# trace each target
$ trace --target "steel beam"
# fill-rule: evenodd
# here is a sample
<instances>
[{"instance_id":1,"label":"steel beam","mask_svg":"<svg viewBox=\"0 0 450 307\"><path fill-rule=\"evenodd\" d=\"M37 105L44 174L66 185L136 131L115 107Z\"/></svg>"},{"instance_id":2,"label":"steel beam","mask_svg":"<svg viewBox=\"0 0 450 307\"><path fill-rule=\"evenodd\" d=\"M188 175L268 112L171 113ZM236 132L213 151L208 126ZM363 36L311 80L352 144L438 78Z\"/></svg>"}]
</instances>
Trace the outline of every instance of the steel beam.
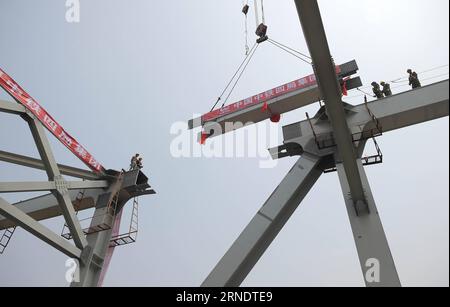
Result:
<instances>
[{"instance_id":1,"label":"steel beam","mask_svg":"<svg viewBox=\"0 0 450 307\"><path fill-rule=\"evenodd\" d=\"M60 216L62 215L62 211L54 194L47 194L42 196L36 197L13 204L14 206L34 219L38 221L44 220ZM89 209L94 207L100 194L105 193L104 189L96 189L92 190L86 190L83 198L81 202L77 200L77 195L84 190L75 190L69 191L70 197L73 205L76 205L79 211ZM13 222L0 215L0 230L1 230L16 226Z\"/></svg>"},{"instance_id":2,"label":"steel beam","mask_svg":"<svg viewBox=\"0 0 450 307\"><path fill-rule=\"evenodd\" d=\"M0 182L0 193L26 192L30 192L49 191L57 189L57 183L53 181L47 181L45 182ZM105 188L109 186L109 183L106 181L81 181L79 182L74 181L70 182L67 182L67 190L82 189L92 189Z\"/></svg>"},{"instance_id":3,"label":"steel beam","mask_svg":"<svg viewBox=\"0 0 450 307\"><path fill-rule=\"evenodd\" d=\"M365 202L365 196L359 170L356 163L356 152L353 145L343 106L341 88L336 76L335 68L330 51L317 0L295 0L298 13L305 37L313 62L315 72L317 79L327 110L328 115L333 128L334 135L341 158L342 158L350 188L352 198L355 203L360 202Z\"/></svg>"},{"instance_id":4,"label":"steel beam","mask_svg":"<svg viewBox=\"0 0 450 307\"><path fill-rule=\"evenodd\" d=\"M355 106L351 109L351 113L347 118L348 125L353 133L361 132L361 130L366 131L375 127L374 118L369 114L368 109L373 114L380 124L382 132L385 133L441 118L449 115L449 79L414 90L394 95L386 98L373 101L367 104L362 104ZM315 137L311 128L312 123L315 134L320 138L329 135L334 131L328 121L313 118L311 121L307 120L302 121L289 125L283 127L284 143L296 143L305 148Z\"/></svg>"},{"instance_id":5,"label":"steel beam","mask_svg":"<svg viewBox=\"0 0 450 307\"><path fill-rule=\"evenodd\" d=\"M370 213L363 216L358 216L353 201L350 196L350 189L344 167L341 163L337 164L338 173L347 210L351 225L365 282L368 287L401 287L400 281L384 230L382 224L371 189L362 164L361 160L356 160L362 178Z\"/></svg>"},{"instance_id":6,"label":"steel beam","mask_svg":"<svg viewBox=\"0 0 450 307\"><path fill-rule=\"evenodd\" d=\"M41 170L45 170L45 166L42 160L37 159L4 151L0 151L0 161L19 165L27 167ZM64 175L77 178L89 180L96 180L104 177L89 171L85 170L60 164L57 164L61 174Z\"/></svg>"},{"instance_id":7,"label":"steel beam","mask_svg":"<svg viewBox=\"0 0 450 307\"><path fill-rule=\"evenodd\" d=\"M53 247L60 251L66 255L72 258L80 258L81 254L81 250L72 245L67 241L36 221L26 214L17 208L5 201L4 199L0 198L0 213L9 219L15 222L16 224Z\"/></svg>"},{"instance_id":8,"label":"steel beam","mask_svg":"<svg viewBox=\"0 0 450 307\"><path fill-rule=\"evenodd\" d=\"M12 114L21 115L26 113L26 108L18 104L6 101L0 100L0 112L8 113Z\"/></svg>"},{"instance_id":9,"label":"steel beam","mask_svg":"<svg viewBox=\"0 0 450 307\"><path fill-rule=\"evenodd\" d=\"M305 153L296 163L274 192L220 261L201 286L206 287L236 287L240 285L295 211L312 187L316 182L323 172L320 166L322 158Z\"/></svg>"},{"instance_id":10,"label":"steel beam","mask_svg":"<svg viewBox=\"0 0 450 307\"><path fill-rule=\"evenodd\" d=\"M49 142L42 125L36 118L29 118L28 123L42 160L45 166L49 180L57 182L57 192L54 193L62 210L65 220L72 235L76 246L81 249L84 249L88 244L76 215L75 211L68 193L66 182L62 177L59 170L55 159L54 158Z\"/></svg>"}]
</instances>

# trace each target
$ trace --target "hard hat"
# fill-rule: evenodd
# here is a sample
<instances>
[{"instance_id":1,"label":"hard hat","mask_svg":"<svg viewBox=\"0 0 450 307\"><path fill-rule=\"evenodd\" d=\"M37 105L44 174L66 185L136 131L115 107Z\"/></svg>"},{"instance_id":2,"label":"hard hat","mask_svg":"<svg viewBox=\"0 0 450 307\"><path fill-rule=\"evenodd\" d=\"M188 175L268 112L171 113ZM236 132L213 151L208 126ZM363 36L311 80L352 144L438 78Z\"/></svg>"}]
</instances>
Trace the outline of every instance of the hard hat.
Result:
<instances>
[{"instance_id":1,"label":"hard hat","mask_svg":"<svg viewBox=\"0 0 450 307\"><path fill-rule=\"evenodd\" d=\"M381 85L385 85L386 83L383 81L380 82Z\"/></svg>"},{"instance_id":2,"label":"hard hat","mask_svg":"<svg viewBox=\"0 0 450 307\"><path fill-rule=\"evenodd\" d=\"M375 81L370 84L373 86L377 85L377 84Z\"/></svg>"}]
</instances>

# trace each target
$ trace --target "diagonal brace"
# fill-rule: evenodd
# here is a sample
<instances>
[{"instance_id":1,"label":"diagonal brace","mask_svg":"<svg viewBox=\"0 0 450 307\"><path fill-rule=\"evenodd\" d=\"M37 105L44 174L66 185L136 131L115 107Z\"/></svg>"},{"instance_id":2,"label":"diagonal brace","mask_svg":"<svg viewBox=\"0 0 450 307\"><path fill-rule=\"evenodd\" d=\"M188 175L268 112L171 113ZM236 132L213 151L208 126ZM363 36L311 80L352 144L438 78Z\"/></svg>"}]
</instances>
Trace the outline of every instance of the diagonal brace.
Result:
<instances>
[{"instance_id":1,"label":"diagonal brace","mask_svg":"<svg viewBox=\"0 0 450 307\"><path fill-rule=\"evenodd\" d=\"M313 155L305 153L296 163L280 184L223 257L216 266L201 286L206 287L236 287L240 285L250 272L273 241L313 186L323 173L321 164L324 160L323 158Z\"/></svg>"},{"instance_id":2,"label":"diagonal brace","mask_svg":"<svg viewBox=\"0 0 450 307\"><path fill-rule=\"evenodd\" d=\"M80 258L82 253L81 250L72 245L67 241L36 221L26 214L12 205L5 201L4 199L0 198L0 213L7 218L16 223L16 224L53 247L60 251L66 255L72 258Z\"/></svg>"},{"instance_id":3,"label":"diagonal brace","mask_svg":"<svg viewBox=\"0 0 450 307\"><path fill-rule=\"evenodd\" d=\"M74 240L76 246L81 249L84 249L88 244L78 220L69 195L67 184L61 175L52 152L49 142L42 125L37 119L31 117L27 117L28 123L43 163L44 163L48 177L50 181L55 181L57 186L57 190L54 194L63 213L66 222Z\"/></svg>"}]
</instances>

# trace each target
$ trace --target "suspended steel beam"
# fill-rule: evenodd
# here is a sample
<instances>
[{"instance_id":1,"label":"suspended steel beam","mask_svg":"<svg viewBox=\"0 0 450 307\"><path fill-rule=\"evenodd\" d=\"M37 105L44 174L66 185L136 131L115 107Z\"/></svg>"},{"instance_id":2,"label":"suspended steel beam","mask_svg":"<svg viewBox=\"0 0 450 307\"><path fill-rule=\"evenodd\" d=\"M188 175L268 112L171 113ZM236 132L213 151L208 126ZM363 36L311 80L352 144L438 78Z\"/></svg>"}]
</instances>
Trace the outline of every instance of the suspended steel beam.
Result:
<instances>
[{"instance_id":1,"label":"suspended steel beam","mask_svg":"<svg viewBox=\"0 0 450 307\"><path fill-rule=\"evenodd\" d=\"M26 192L33 192L46 191L57 190L57 182L51 181L47 181L45 182L0 182L0 193ZM71 181L73 182L66 182L68 190L79 189L92 189L105 188L109 186L109 181L83 181L77 182Z\"/></svg>"},{"instance_id":2,"label":"suspended steel beam","mask_svg":"<svg viewBox=\"0 0 450 307\"><path fill-rule=\"evenodd\" d=\"M72 245L67 241L61 237L57 235L52 231L39 223L23 212L19 209L5 201L4 199L0 198L0 214L6 217L12 221L16 224L53 247L60 251L69 257L74 258L80 258L82 253L80 249Z\"/></svg>"}]
</instances>

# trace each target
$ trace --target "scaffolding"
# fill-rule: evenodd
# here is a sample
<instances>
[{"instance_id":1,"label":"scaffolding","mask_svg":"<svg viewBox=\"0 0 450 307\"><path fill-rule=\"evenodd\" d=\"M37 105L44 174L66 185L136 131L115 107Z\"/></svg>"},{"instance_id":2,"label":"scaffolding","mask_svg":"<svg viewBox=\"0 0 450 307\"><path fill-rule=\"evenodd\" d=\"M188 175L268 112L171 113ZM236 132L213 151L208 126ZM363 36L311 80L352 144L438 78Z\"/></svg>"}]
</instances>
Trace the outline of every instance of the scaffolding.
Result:
<instances>
[{"instance_id":1,"label":"scaffolding","mask_svg":"<svg viewBox=\"0 0 450 307\"><path fill-rule=\"evenodd\" d=\"M115 195L111 202L109 202L108 206L105 213L94 215L94 216L79 220L80 224L83 225L89 224L90 225L82 229L83 233L86 235L92 234L108 230L112 228L111 224L116 214L117 209L119 200L119 192L115 194ZM68 240L72 240L72 236L69 230L67 223L65 223L61 235L62 237ZM84 191L78 193L77 200L77 206L79 206L84 197ZM100 217L102 222L92 225L92 221L99 219ZM79 211L76 211L77 216ZM75 208L76 210L79 208Z\"/></svg>"}]
</instances>

